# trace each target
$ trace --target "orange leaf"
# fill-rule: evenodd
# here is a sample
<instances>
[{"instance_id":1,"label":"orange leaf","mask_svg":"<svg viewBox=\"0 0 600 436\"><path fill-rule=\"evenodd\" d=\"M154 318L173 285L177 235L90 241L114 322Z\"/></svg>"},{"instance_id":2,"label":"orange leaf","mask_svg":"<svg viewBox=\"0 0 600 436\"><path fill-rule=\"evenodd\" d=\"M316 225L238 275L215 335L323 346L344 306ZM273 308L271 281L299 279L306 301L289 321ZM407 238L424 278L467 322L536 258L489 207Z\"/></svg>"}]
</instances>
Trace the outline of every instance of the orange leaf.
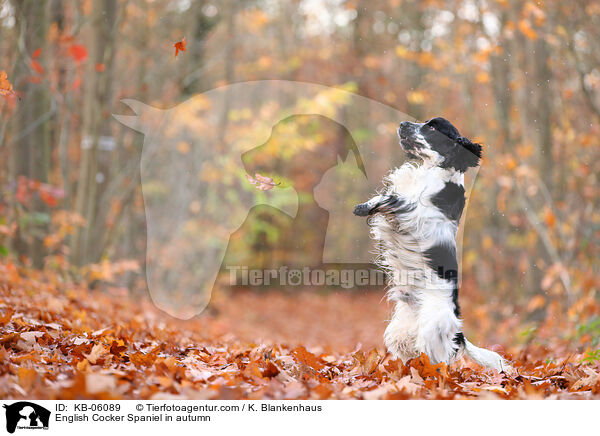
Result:
<instances>
[{"instance_id":1,"label":"orange leaf","mask_svg":"<svg viewBox=\"0 0 600 436\"><path fill-rule=\"evenodd\" d=\"M303 346L300 346L294 349L293 349L291 353L296 359L298 361L316 370L321 370L324 366L318 359L315 355L306 350Z\"/></svg>"},{"instance_id":2,"label":"orange leaf","mask_svg":"<svg viewBox=\"0 0 600 436\"><path fill-rule=\"evenodd\" d=\"M277 376L280 372L278 367L273 363L271 361L267 361L266 367L262 372L262 377L268 378L272 378Z\"/></svg>"},{"instance_id":3,"label":"orange leaf","mask_svg":"<svg viewBox=\"0 0 600 436\"><path fill-rule=\"evenodd\" d=\"M3 326L7 324L11 319L15 312L15 310L11 308L9 308L7 312L3 314L0 315L0 326Z\"/></svg>"},{"instance_id":4,"label":"orange leaf","mask_svg":"<svg viewBox=\"0 0 600 436\"><path fill-rule=\"evenodd\" d=\"M31 61L31 66L38 74L43 75L44 73L44 69L41 65L40 63L33 59Z\"/></svg>"},{"instance_id":5,"label":"orange leaf","mask_svg":"<svg viewBox=\"0 0 600 436\"><path fill-rule=\"evenodd\" d=\"M110 353L116 356L120 356L123 352L127 350L127 347L122 340L117 340L119 341L113 341L110 348Z\"/></svg>"},{"instance_id":6,"label":"orange leaf","mask_svg":"<svg viewBox=\"0 0 600 436\"><path fill-rule=\"evenodd\" d=\"M476 76L476 78L477 82L485 84L485 83L489 83L491 80L491 79L490 75L486 72L479 72Z\"/></svg>"},{"instance_id":7,"label":"orange leaf","mask_svg":"<svg viewBox=\"0 0 600 436\"><path fill-rule=\"evenodd\" d=\"M75 61L80 62L86 59L87 57L87 50L84 45L75 44L71 46L70 46L68 51L70 56L73 57Z\"/></svg>"},{"instance_id":8,"label":"orange leaf","mask_svg":"<svg viewBox=\"0 0 600 436\"><path fill-rule=\"evenodd\" d=\"M551 228L555 227L556 222L556 218L552 211L548 209L544 212L544 221L547 226Z\"/></svg>"},{"instance_id":9,"label":"orange leaf","mask_svg":"<svg viewBox=\"0 0 600 436\"><path fill-rule=\"evenodd\" d=\"M4 70L0 70L0 95L5 96L14 94L13 88L12 84L8 81L7 74Z\"/></svg>"},{"instance_id":10,"label":"orange leaf","mask_svg":"<svg viewBox=\"0 0 600 436\"><path fill-rule=\"evenodd\" d=\"M39 192L41 200L50 207L55 207L58 203L57 198L50 193L50 192L43 190Z\"/></svg>"},{"instance_id":11,"label":"orange leaf","mask_svg":"<svg viewBox=\"0 0 600 436\"><path fill-rule=\"evenodd\" d=\"M153 353L145 354L141 352L137 352L130 355L130 361L137 367L151 366L157 358L157 355Z\"/></svg>"},{"instance_id":12,"label":"orange leaf","mask_svg":"<svg viewBox=\"0 0 600 436\"><path fill-rule=\"evenodd\" d=\"M365 357L364 352L360 351L356 352L353 356L361 366L362 371L364 375L368 375L376 370L380 361L380 357L377 351L374 347Z\"/></svg>"},{"instance_id":13,"label":"orange leaf","mask_svg":"<svg viewBox=\"0 0 600 436\"><path fill-rule=\"evenodd\" d=\"M177 57L180 51L186 51L186 47L187 43L185 39L185 37L182 37L184 38L180 41L175 43L174 46L176 50L175 57Z\"/></svg>"},{"instance_id":14,"label":"orange leaf","mask_svg":"<svg viewBox=\"0 0 600 436\"><path fill-rule=\"evenodd\" d=\"M546 302L546 299L541 295L535 295L530 301L527 307L528 312L532 312L544 306Z\"/></svg>"},{"instance_id":15,"label":"orange leaf","mask_svg":"<svg viewBox=\"0 0 600 436\"><path fill-rule=\"evenodd\" d=\"M537 33L531 26L529 21L525 19L519 20L518 27L520 31L520 32L524 34L528 39L535 40L537 39Z\"/></svg>"},{"instance_id":16,"label":"orange leaf","mask_svg":"<svg viewBox=\"0 0 600 436\"><path fill-rule=\"evenodd\" d=\"M18 381L19 379L19 385L25 389L29 389L33 384L36 380L38 376L37 371L31 368L19 367L17 371Z\"/></svg>"}]
</instances>

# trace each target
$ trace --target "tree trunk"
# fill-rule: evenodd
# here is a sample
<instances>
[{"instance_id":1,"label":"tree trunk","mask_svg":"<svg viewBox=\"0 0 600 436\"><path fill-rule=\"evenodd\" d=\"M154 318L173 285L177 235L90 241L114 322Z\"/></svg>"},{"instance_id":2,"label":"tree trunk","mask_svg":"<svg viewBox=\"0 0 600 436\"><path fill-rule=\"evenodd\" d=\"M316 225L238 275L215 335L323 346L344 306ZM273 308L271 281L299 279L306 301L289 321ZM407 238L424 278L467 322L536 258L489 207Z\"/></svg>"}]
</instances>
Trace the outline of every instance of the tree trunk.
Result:
<instances>
[{"instance_id":1,"label":"tree trunk","mask_svg":"<svg viewBox=\"0 0 600 436\"><path fill-rule=\"evenodd\" d=\"M16 179L20 176L47 183L51 154L48 125L52 114L47 80L37 84L27 79L18 83L18 89L22 94L22 100L19 104L14 120L15 126L12 137L12 167L11 176ZM41 66L46 66L46 37L48 25L46 0L23 0L14 2L16 23L15 27L19 33L19 44L20 53L14 77L26 77L40 74L31 70L31 54L41 48L41 53L36 60ZM47 208L38 196L34 196L31 203L31 209L26 211L17 208L16 215L19 225L14 245L17 255L28 256L36 267L42 267L44 253L43 239L47 229Z\"/></svg>"},{"instance_id":2,"label":"tree trunk","mask_svg":"<svg viewBox=\"0 0 600 436\"><path fill-rule=\"evenodd\" d=\"M97 253L92 253L94 246L95 225L99 224L97 217L97 210L99 187L106 175L99 173L99 139L101 135L109 136L109 114L102 112L105 108L110 107L110 66L113 57L116 14L117 7L116 0L99 0L94 2L91 17L91 32L89 41L89 58L87 64L83 111L83 124L81 144L81 160L75 202L75 211L86 219L86 226L75 233L71 241L71 250L73 262L80 265L97 259ZM105 66L103 70L96 67L99 63Z\"/></svg>"},{"instance_id":3,"label":"tree trunk","mask_svg":"<svg viewBox=\"0 0 600 436\"><path fill-rule=\"evenodd\" d=\"M547 42L540 37L535 44L536 80L536 90L537 116L535 120L537 134L536 136L537 148L540 154L540 176L552 193L553 181L553 165L551 123L552 107L552 94L550 84L552 77L552 73L548 65L549 59L549 51Z\"/></svg>"}]
</instances>

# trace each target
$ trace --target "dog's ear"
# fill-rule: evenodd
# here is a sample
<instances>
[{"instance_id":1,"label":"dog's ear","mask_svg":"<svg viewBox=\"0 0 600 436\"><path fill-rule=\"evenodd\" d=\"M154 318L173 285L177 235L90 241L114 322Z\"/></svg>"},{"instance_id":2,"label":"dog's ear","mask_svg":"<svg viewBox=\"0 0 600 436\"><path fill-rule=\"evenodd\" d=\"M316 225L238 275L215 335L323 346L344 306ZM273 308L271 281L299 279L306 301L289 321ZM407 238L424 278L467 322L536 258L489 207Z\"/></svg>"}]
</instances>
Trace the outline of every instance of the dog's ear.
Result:
<instances>
[{"instance_id":1,"label":"dog's ear","mask_svg":"<svg viewBox=\"0 0 600 436\"><path fill-rule=\"evenodd\" d=\"M340 137L343 138L340 144L342 146L337 148L338 158L345 162L348 157L348 155L351 151L353 153L358 167L363 174L367 177L365 166L361 155L359 150L352 136L348 130L344 126L340 125Z\"/></svg>"},{"instance_id":2,"label":"dog's ear","mask_svg":"<svg viewBox=\"0 0 600 436\"><path fill-rule=\"evenodd\" d=\"M455 164L455 168L461 171L465 171L470 167L474 167L478 166L482 155L482 145L473 142L467 138L459 136L455 141L459 150Z\"/></svg>"}]
</instances>

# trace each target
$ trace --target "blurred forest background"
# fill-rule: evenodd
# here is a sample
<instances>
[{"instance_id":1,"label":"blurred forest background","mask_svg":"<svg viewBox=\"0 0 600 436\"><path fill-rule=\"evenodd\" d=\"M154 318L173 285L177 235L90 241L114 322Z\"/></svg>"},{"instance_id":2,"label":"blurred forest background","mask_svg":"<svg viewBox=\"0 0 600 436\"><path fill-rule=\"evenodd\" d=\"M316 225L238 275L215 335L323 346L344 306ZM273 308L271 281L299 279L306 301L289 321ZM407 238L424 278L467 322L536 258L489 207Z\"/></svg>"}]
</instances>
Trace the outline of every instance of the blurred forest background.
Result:
<instances>
[{"instance_id":1,"label":"blurred forest background","mask_svg":"<svg viewBox=\"0 0 600 436\"><path fill-rule=\"evenodd\" d=\"M61 283L83 280L100 289L119 289L142 295L146 291L143 271L146 227L139 168L143 136L116 121L111 114L132 114L119 100L129 97L162 108L170 108L201 92L235 82L270 79L302 81L349 89L420 119L441 115L455 122L462 134L483 142L485 155L469 204L463 254L463 286L461 298L468 329L474 336L509 343L555 336L577 340L593 354L600 331L599 277L600 191L600 1L431 0L419 1L393 0L169 0L0 0L0 105L0 252L2 264L50 273ZM174 43L186 38L186 51L175 56ZM263 239L261 251L277 241L276 237Z\"/></svg>"}]
</instances>

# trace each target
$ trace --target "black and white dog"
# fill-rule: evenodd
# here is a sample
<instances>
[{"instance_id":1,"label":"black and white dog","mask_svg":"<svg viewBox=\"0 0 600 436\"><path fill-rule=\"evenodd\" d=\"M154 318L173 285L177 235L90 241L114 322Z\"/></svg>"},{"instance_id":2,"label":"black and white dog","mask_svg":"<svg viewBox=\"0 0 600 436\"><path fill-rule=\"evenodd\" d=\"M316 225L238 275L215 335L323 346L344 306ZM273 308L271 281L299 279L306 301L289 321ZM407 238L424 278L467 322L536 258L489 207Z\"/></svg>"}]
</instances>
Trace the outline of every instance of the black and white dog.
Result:
<instances>
[{"instance_id":1,"label":"black and white dog","mask_svg":"<svg viewBox=\"0 0 600 436\"><path fill-rule=\"evenodd\" d=\"M385 332L384 342L391 355L404 361L425 353L433 363L454 361L464 353L480 365L501 371L509 368L507 362L497 353L474 346L463 336L458 299L458 270L456 246L456 234L465 203L464 174L466 170L479 164L482 147L459 134L458 130L446 119L437 116L424 123L402 122L398 130L401 146L410 156L422 159L422 164L408 162L391 172L385 179L383 192L366 202L355 206L354 215L370 217L371 235L379 244L377 263L390 274L391 286L388 295L395 304L394 314Z\"/></svg>"}]
</instances>

